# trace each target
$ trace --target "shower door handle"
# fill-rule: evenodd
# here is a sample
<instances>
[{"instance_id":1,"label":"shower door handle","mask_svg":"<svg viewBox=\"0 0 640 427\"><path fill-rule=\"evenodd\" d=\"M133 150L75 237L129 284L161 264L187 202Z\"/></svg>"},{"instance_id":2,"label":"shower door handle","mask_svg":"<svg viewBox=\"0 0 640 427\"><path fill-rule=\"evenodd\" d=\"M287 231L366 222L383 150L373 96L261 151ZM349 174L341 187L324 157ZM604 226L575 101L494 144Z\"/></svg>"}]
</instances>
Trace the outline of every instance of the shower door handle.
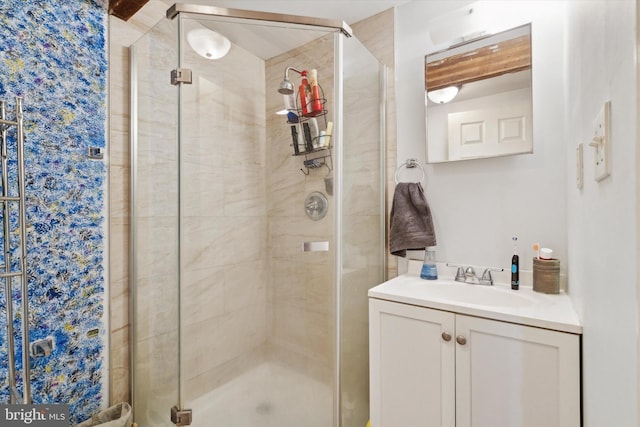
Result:
<instances>
[{"instance_id":1,"label":"shower door handle","mask_svg":"<svg viewBox=\"0 0 640 427\"><path fill-rule=\"evenodd\" d=\"M329 251L329 242L327 241L317 241L315 242L303 242L302 247L302 251L305 252L328 251Z\"/></svg>"}]
</instances>

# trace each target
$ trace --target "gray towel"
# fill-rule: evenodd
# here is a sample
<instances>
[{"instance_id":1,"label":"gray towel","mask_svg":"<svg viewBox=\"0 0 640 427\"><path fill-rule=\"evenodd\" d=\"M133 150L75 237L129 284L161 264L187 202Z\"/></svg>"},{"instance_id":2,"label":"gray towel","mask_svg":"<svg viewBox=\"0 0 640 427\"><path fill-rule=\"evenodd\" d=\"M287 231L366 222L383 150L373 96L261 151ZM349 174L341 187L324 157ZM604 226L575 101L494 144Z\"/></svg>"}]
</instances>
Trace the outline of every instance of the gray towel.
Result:
<instances>
[{"instance_id":1,"label":"gray towel","mask_svg":"<svg viewBox=\"0 0 640 427\"><path fill-rule=\"evenodd\" d=\"M390 218L390 251L392 255L406 257L406 250L421 250L427 247L436 245L436 239L431 212L420 183L404 183L396 184Z\"/></svg>"}]
</instances>

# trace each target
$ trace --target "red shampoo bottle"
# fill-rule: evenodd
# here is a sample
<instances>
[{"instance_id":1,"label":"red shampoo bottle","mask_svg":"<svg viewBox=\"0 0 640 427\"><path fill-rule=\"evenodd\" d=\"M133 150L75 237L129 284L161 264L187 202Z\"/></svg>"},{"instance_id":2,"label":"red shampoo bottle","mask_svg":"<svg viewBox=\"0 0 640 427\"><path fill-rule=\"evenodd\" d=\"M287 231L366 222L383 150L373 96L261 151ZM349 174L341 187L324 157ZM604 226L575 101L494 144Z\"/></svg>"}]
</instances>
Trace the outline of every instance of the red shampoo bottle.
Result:
<instances>
[{"instance_id":1,"label":"red shampoo bottle","mask_svg":"<svg viewBox=\"0 0 640 427\"><path fill-rule=\"evenodd\" d=\"M299 87L299 96L300 100L301 112L303 116L310 116L310 93L311 89L307 77L307 71L303 70L301 73L302 79L301 84Z\"/></svg>"}]
</instances>

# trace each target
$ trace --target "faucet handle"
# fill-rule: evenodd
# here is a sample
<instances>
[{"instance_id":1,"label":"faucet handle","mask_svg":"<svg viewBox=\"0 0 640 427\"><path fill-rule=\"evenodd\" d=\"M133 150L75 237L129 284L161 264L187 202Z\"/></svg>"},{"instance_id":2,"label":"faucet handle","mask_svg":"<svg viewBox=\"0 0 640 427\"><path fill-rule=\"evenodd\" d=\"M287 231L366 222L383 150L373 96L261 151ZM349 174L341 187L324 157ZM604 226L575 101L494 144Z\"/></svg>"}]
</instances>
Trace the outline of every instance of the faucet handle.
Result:
<instances>
[{"instance_id":1,"label":"faucet handle","mask_svg":"<svg viewBox=\"0 0 640 427\"><path fill-rule=\"evenodd\" d=\"M486 268L484 271L480 280L480 284L487 285L493 285L493 279L491 273L493 271L504 271L504 269L502 268Z\"/></svg>"},{"instance_id":2,"label":"faucet handle","mask_svg":"<svg viewBox=\"0 0 640 427\"><path fill-rule=\"evenodd\" d=\"M457 268L456 274L454 280L460 282L465 282L465 275L464 266L458 264L446 263L447 268L448 267L453 267Z\"/></svg>"},{"instance_id":3,"label":"faucet handle","mask_svg":"<svg viewBox=\"0 0 640 427\"><path fill-rule=\"evenodd\" d=\"M464 274L465 274L465 277L475 277L475 271L473 267L469 266L470 267L467 267Z\"/></svg>"},{"instance_id":4,"label":"faucet handle","mask_svg":"<svg viewBox=\"0 0 640 427\"><path fill-rule=\"evenodd\" d=\"M473 267L470 266L465 269L464 275L465 277L465 283L474 284L479 284L480 282L479 278L476 275L475 271Z\"/></svg>"}]
</instances>

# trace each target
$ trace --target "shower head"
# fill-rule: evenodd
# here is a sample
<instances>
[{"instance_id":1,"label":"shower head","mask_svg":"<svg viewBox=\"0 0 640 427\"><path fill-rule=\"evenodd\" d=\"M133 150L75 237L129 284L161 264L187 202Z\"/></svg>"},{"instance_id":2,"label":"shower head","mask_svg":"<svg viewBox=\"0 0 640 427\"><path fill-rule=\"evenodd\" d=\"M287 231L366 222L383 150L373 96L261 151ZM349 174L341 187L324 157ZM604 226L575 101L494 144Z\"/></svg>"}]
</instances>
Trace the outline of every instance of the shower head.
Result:
<instances>
[{"instance_id":1,"label":"shower head","mask_svg":"<svg viewBox=\"0 0 640 427\"><path fill-rule=\"evenodd\" d=\"M285 75L285 79L281 82L279 87L278 90L279 93L285 95L289 95L294 94L294 86L286 76Z\"/></svg>"},{"instance_id":2,"label":"shower head","mask_svg":"<svg viewBox=\"0 0 640 427\"><path fill-rule=\"evenodd\" d=\"M279 94L288 95L294 94L295 90L294 86L288 78L288 74L289 70L293 70L299 74L303 73L293 67L286 67L284 75L284 80L280 84L278 90Z\"/></svg>"}]
</instances>

